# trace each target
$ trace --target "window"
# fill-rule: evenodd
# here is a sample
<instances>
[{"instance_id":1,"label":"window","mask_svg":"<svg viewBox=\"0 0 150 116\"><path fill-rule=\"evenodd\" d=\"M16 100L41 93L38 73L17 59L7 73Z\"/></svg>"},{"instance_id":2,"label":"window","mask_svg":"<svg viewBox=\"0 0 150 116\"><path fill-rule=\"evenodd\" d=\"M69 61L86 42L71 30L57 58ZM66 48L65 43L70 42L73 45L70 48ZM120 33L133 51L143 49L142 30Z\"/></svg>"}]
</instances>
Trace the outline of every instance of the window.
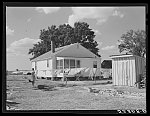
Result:
<instances>
[{"instance_id":1,"label":"window","mask_svg":"<svg viewBox=\"0 0 150 116\"><path fill-rule=\"evenodd\" d=\"M69 68L80 68L80 60L70 59L64 59L64 69ZM59 69L63 69L63 59L61 60L56 60L56 68Z\"/></svg>"},{"instance_id":2,"label":"window","mask_svg":"<svg viewBox=\"0 0 150 116\"><path fill-rule=\"evenodd\" d=\"M93 61L93 68L97 68L97 61Z\"/></svg>"},{"instance_id":3,"label":"window","mask_svg":"<svg viewBox=\"0 0 150 116\"><path fill-rule=\"evenodd\" d=\"M63 69L63 60L56 60L56 68L59 69Z\"/></svg>"},{"instance_id":4,"label":"window","mask_svg":"<svg viewBox=\"0 0 150 116\"><path fill-rule=\"evenodd\" d=\"M65 70L67 68L69 68L69 59L64 59L64 66Z\"/></svg>"},{"instance_id":5,"label":"window","mask_svg":"<svg viewBox=\"0 0 150 116\"><path fill-rule=\"evenodd\" d=\"M76 68L80 68L80 60L76 60Z\"/></svg>"},{"instance_id":6,"label":"window","mask_svg":"<svg viewBox=\"0 0 150 116\"><path fill-rule=\"evenodd\" d=\"M70 60L70 68L75 68L75 60L71 59Z\"/></svg>"},{"instance_id":7,"label":"window","mask_svg":"<svg viewBox=\"0 0 150 116\"><path fill-rule=\"evenodd\" d=\"M56 60L56 69L58 69L59 60Z\"/></svg>"},{"instance_id":8,"label":"window","mask_svg":"<svg viewBox=\"0 0 150 116\"><path fill-rule=\"evenodd\" d=\"M63 60L59 60L60 62L60 66L63 66Z\"/></svg>"},{"instance_id":9,"label":"window","mask_svg":"<svg viewBox=\"0 0 150 116\"><path fill-rule=\"evenodd\" d=\"M47 60L47 67L49 67L49 60Z\"/></svg>"}]
</instances>

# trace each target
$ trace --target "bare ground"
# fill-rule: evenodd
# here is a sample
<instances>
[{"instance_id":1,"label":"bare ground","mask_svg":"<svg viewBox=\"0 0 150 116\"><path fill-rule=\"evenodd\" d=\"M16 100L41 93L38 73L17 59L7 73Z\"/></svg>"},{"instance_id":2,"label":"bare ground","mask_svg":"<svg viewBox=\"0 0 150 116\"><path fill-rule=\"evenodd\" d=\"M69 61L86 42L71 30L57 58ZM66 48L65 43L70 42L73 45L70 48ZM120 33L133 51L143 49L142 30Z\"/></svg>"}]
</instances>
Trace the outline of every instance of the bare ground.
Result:
<instances>
[{"instance_id":1,"label":"bare ground","mask_svg":"<svg viewBox=\"0 0 150 116\"><path fill-rule=\"evenodd\" d=\"M114 86L110 84L105 83L109 80L104 80L93 82L95 81L68 81L67 86L64 86L65 82L57 81L52 81L44 79L40 79L36 81L36 86L34 89L32 86L26 79L22 79L21 77L14 77L16 76L9 78L7 82L7 89L12 90L12 94L8 99L18 103L15 107L21 110L107 110L128 109L146 109L146 96L144 97L125 97L113 96L98 94L97 95L94 93L88 92L87 88L90 87L101 89L114 89L122 91L128 91L133 93L134 92L146 94L146 89L139 89L132 87L122 87ZM50 89L38 89L39 85L42 85L49 86Z\"/></svg>"}]
</instances>

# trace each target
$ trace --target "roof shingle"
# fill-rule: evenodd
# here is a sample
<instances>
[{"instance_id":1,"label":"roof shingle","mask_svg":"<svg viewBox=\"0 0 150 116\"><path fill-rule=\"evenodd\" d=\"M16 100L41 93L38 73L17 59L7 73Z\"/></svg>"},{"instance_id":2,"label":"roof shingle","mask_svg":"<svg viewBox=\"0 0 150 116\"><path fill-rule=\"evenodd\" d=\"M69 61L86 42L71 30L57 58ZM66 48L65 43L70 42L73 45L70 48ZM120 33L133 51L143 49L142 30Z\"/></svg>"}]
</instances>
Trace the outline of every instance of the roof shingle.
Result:
<instances>
[{"instance_id":1,"label":"roof shingle","mask_svg":"<svg viewBox=\"0 0 150 116\"><path fill-rule=\"evenodd\" d=\"M44 60L45 59L51 58L56 54L61 51L65 48L67 48L72 45L74 44L69 44L71 45L62 46L64 47L55 48L55 52L53 54L52 51L49 51L31 60L32 61Z\"/></svg>"}]
</instances>

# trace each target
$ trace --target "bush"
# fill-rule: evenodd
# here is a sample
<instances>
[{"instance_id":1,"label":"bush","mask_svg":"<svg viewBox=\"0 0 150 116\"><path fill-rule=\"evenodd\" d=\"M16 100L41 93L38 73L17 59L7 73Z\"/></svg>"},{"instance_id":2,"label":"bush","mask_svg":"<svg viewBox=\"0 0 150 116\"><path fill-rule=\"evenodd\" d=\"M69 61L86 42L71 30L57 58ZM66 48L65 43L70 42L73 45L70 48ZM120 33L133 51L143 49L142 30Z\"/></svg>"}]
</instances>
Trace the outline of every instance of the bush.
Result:
<instances>
[{"instance_id":1,"label":"bush","mask_svg":"<svg viewBox=\"0 0 150 116\"><path fill-rule=\"evenodd\" d=\"M30 71L29 73L28 71L27 75L31 75Z\"/></svg>"}]
</instances>

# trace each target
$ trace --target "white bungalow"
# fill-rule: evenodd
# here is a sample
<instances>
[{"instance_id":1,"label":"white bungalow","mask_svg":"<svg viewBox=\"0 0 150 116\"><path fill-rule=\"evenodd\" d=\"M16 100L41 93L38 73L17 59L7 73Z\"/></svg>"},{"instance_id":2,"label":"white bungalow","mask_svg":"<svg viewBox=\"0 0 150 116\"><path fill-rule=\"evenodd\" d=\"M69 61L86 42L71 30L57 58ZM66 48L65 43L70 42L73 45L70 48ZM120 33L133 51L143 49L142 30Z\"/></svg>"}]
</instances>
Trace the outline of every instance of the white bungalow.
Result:
<instances>
[{"instance_id":1,"label":"white bungalow","mask_svg":"<svg viewBox=\"0 0 150 116\"><path fill-rule=\"evenodd\" d=\"M97 69L99 73L96 73L96 76L100 76L101 58L90 51L84 47L80 44L79 43L76 43L65 46L54 49L52 46L52 51L50 51L32 60L31 59L32 67L33 68L36 70L38 78L39 77L64 77L64 70L68 69L83 68L95 68ZM56 74L55 71L56 71L60 72Z\"/></svg>"}]
</instances>

